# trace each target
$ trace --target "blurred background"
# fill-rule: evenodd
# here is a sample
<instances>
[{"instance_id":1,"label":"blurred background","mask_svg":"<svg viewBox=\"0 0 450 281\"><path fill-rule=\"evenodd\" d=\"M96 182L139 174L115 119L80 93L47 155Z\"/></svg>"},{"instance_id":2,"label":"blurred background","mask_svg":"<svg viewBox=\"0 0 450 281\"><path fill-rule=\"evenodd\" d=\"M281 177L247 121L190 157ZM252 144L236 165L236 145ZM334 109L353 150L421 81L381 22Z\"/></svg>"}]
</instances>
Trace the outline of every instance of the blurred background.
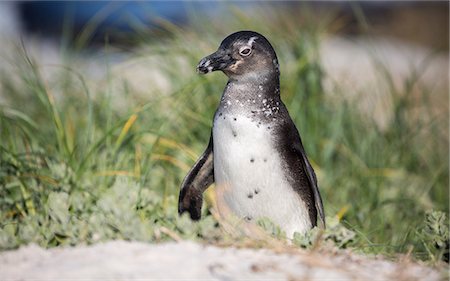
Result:
<instances>
[{"instance_id":1,"label":"blurred background","mask_svg":"<svg viewBox=\"0 0 450 281\"><path fill-rule=\"evenodd\" d=\"M195 12L202 15L204 21L225 20L229 12L226 7L235 4L245 13L251 13L254 8L263 9L267 12L272 11L295 11L296 13L306 5L316 13L324 16L332 14L335 19L340 19L341 23L332 27L338 34L355 36L366 34L361 28L354 10L356 5L365 16L367 21L371 23L372 34L382 36L391 37L447 52L448 46L448 10L444 1L392 1L387 3L383 1L364 1L358 4L342 1L314 1L294 2L290 1L262 2L252 1L240 2L220 2L152 1L148 2L94 1L83 2L53 1L21 1L2 4L8 25L6 29L12 28L16 31L24 31L44 37L60 41L64 35L66 40L73 41L80 31L97 16L96 22L93 28L89 44L103 44L107 36L116 43L132 43L129 39L133 37L133 33L140 27L151 28L155 30L160 29L162 20L175 24L185 26L189 25L190 15ZM315 19L320 22L321 17Z\"/></svg>"},{"instance_id":2,"label":"blurred background","mask_svg":"<svg viewBox=\"0 0 450 281\"><path fill-rule=\"evenodd\" d=\"M449 3L444 1L301 1L192 2L178 1L121 2L117 1L21 1L0 3L0 136L1 140L0 197L0 249L10 249L31 241L47 247L69 244L90 243L116 238L157 242L171 238L158 230L163 226L184 238L219 241L225 237L206 207L202 224L191 224L187 218L179 219L176 210L178 189L182 179L207 144L213 115L226 81L221 73L198 77L194 67L202 57L213 52L227 35L239 30L254 30L266 36L273 45L280 60L282 97L301 133L305 147L317 173L329 225L327 237L340 247L350 246L361 252L393 255L412 251L415 257L426 260L448 259L449 98L448 93ZM212 193L207 193L205 207L214 206Z\"/></svg>"},{"instance_id":3,"label":"blurred background","mask_svg":"<svg viewBox=\"0 0 450 281\"><path fill-rule=\"evenodd\" d=\"M388 68L396 85L400 85L413 69L422 68L420 75L424 83L444 91L448 85L448 4L441 1L364 1L356 3L341 1L266 1L227 2L205 1L194 2L180 1L83 1L18 1L2 3L0 11L2 20L0 32L7 42L22 41L37 58L45 64L59 63L68 56L61 56L63 51L76 56L81 55L79 62L88 65L85 70L95 77L105 77L104 65L97 63L96 59L110 62L119 69L122 62L129 61L130 55L144 48L154 48L155 43L173 39L177 35L173 32L175 27L197 34L199 45L214 40L210 32L205 32L205 38L201 38L201 32L211 28L221 38L239 29L256 27L263 31L269 27L280 27L274 33L280 33L285 26L314 29L321 38L317 56L328 75L327 80L340 80L342 85L348 87L349 92L361 92L368 88L373 89L373 83L379 88L380 81L376 81L373 60ZM155 81L143 78L144 71L160 75L154 66L144 69L136 67L123 73L128 82L137 87L168 87L171 83L161 77ZM372 113L380 126L384 126L388 117L380 112L386 105L377 100L372 108L364 108ZM379 90L370 99L377 99ZM437 103L443 105L445 101L438 99ZM428 67L421 67L420 63L425 63ZM137 89L144 95L144 89ZM331 86L325 80L324 85ZM143 67L143 63L136 62Z\"/></svg>"}]
</instances>

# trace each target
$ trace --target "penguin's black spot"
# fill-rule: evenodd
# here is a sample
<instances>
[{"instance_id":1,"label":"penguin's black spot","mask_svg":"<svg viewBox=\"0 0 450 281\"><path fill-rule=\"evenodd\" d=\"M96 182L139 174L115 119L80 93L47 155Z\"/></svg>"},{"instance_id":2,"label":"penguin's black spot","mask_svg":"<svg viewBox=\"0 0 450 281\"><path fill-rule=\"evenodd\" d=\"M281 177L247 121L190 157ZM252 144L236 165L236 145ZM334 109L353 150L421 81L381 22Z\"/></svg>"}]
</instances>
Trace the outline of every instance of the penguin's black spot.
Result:
<instances>
[{"instance_id":1,"label":"penguin's black spot","mask_svg":"<svg viewBox=\"0 0 450 281\"><path fill-rule=\"evenodd\" d=\"M224 115L223 119L225 120L226 118Z\"/></svg>"},{"instance_id":2,"label":"penguin's black spot","mask_svg":"<svg viewBox=\"0 0 450 281\"><path fill-rule=\"evenodd\" d=\"M237 119L235 118L232 119L235 121L237 121Z\"/></svg>"},{"instance_id":3,"label":"penguin's black spot","mask_svg":"<svg viewBox=\"0 0 450 281\"><path fill-rule=\"evenodd\" d=\"M222 116L222 113L219 113L219 116Z\"/></svg>"},{"instance_id":4,"label":"penguin's black spot","mask_svg":"<svg viewBox=\"0 0 450 281\"><path fill-rule=\"evenodd\" d=\"M237 137L237 133L234 131L232 131L233 136L236 137Z\"/></svg>"},{"instance_id":5,"label":"penguin's black spot","mask_svg":"<svg viewBox=\"0 0 450 281\"><path fill-rule=\"evenodd\" d=\"M266 128L270 130L271 127L269 126Z\"/></svg>"},{"instance_id":6,"label":"penguin's black spot","mask_svg":"<svg viewBox=\"0 0 450 281\"><path fill-rule=\"evenodd\" d=\"M253 158L251 158L250 161L252 163L256 160Z\"/></svg>"},{"instance_id":7,"label":"penguin's black spot","mask_svg":"<svg viewBox=\"0 0 450 281\"><path fill-rule=\"evenodd\" d=\"M251 221L252 219L252 217L248 216L246 216L243 218L247 221Z\"/></svg>"},{"instance_id":8,"label":"penguin's black spot","mask_svg":"<svg viewBox=\"0 0 450 281\"><path fill-rule=\"evenodd\" d=\"M251 193L246 196L250 199L254 198L253 197L253 194Z\"/></svg>"},{"instance_id":9,"label":"penguin's black spot","mask_svg":"<svg viewBox=\"0 0 450 281\"><path fill-rule=\"evenodd\" d=\"M259 193L261 191L259 189L255 189L254 191L255 195Z\"/></svg>"}]
</instances>

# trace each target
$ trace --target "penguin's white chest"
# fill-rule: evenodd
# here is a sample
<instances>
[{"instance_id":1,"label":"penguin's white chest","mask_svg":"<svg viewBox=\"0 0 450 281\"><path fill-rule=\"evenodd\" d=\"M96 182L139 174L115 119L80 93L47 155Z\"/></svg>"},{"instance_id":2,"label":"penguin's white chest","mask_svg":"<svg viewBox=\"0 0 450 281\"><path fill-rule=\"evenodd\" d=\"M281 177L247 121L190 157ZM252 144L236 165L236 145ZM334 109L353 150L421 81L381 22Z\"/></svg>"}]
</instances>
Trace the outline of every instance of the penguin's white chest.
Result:
<instances>
[{"instance_id":1,"label":"penguin's white chest","mask_svg":"<svg viewBox=\"0 0 450 281\"><path fill-rule=\"evenodd\" d=\"M295 232L305 233L312 226L306 206L286 179L287 173L283 170L282 159L275 146L270 125L260 123L242 115L220 114L215 117L213 129L214 161L214 173L219 211L222 215L227 216L230 211L235 215L248 221L253 221L263 217L267 217L282 228L291 239Z\"/></svg>"}]
</instances>

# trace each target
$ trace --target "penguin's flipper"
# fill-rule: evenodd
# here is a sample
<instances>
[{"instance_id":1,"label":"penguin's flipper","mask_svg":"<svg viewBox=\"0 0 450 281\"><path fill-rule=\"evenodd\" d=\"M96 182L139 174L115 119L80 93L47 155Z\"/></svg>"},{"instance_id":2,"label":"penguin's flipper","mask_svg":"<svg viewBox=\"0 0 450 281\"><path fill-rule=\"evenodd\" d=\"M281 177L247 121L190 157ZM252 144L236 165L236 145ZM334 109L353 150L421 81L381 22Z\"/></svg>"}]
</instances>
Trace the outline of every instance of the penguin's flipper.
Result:
<instances>
[{"instance_id":1,"label":"penguin's flipper","mask_svg":"<svg viewBox=\"0 0 450 281\"><path fill-rule=\"evenodd\" d=\"M314 206L309 205L308 208L315 208L310 210L310 217L314 227L317 223L320 227L325 228L325 218L322 200L320 194L315 173L308 159L302 143L300 135L293 122L291 120L282 126L279 135L284 136L282 141L280 141L281 146L286 148L289 150L286 154L291 169L301 169L303 172L298 174L306 175L307 181L306 183L303 177L295 180L297 184L293 184L299 189L297 191L301 197L305 196L306 201L313 200Z\"/></svg>"},{"instance_id":2,"label":"penguin's flipper","mask_svg":"<svg viewBox=\"0 0 450 281\"><path fill-rule=\"evenodd\" d=\"M319 192L316 175L304 151L303 146L301 150L300 150L305 169L307 174L314 197L315 206L318 213L318 224L321 228L325 228L325 217L324 213L323 204L320 193Z\"/></svg>"},{"instance_id":3,"label":"penguin's flipper","mask_svg":"<svg viewBox=\"0 0 450 281\"><path fill-rule=\"evenodd\" d=\"M213 139L211 134L208 146L202 155L197 161L183 180L179 196L178 209L180 215L184 212L188 211L192 220L199 220L201 216L201 211L203 199L203 193L214 181L213 158Z\"/></svg>"}]
</instances>

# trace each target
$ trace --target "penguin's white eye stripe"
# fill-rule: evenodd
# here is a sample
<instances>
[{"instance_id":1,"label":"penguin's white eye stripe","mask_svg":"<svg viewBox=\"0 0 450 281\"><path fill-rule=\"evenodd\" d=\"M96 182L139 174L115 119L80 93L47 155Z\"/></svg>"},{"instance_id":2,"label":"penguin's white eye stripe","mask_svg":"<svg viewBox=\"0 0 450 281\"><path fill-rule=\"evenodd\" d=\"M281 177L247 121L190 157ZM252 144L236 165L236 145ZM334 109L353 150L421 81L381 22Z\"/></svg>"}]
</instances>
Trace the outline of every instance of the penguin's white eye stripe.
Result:
<instances>
[{"instance_id":1,"label":"penguin's white eye stripe","mask_svg":"<svg viewBox=\"0 0 450 281\"><path fill-rule=\"evenodd\" d=\"M247 46L244 47L239 50L239 52L242 56L246 56L250 55L251 51L251 48Z\"/></svg>"},{"instance_id":2,"label":"penguin's white eye stripe","mask_svg":"<svg viewBox=\"0 0 450 281\"><path fill-rule=\"evenodd\" d=\"M255 36L253 37L251 37L248 42L247 45L248 45L252 46L253 42L257 39L259 38Z\"/></svg>"}]
</instances>

